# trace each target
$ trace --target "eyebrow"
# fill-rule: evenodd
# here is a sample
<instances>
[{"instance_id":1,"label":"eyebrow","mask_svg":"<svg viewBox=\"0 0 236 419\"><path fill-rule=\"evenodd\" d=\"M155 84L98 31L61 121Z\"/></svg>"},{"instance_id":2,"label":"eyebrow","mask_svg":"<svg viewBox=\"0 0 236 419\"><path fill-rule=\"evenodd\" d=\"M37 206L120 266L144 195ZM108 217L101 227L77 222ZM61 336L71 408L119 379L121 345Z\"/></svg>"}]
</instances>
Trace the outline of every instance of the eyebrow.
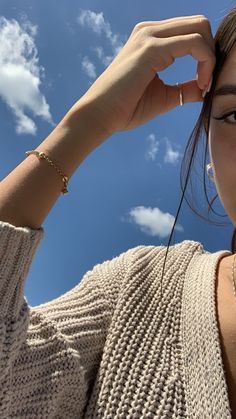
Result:
<instances>
[{"instance_id":1,"label":"eyebrow","mask_svg":"<svg viewBox=\"0 0 236 419\"><path fill-rule=\"evenodd\" d=\"M236 95L236 85L232 84L225 84L226 85L222 85L220 88L216 89L213 95L214 97L217 96L234 95Z\"/></svg>"}]
</instances>

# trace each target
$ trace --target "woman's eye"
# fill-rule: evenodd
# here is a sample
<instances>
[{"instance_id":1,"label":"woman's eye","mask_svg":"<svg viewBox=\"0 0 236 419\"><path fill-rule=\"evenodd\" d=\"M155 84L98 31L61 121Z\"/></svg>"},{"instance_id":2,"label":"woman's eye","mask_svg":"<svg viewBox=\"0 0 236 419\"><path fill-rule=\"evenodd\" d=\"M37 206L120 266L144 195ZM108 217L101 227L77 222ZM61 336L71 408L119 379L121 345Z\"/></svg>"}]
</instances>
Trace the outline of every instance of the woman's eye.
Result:
<instances>
[{"instance_id":1,"label":"woman's eye","mask_svg":"<svg viewBox=\"0 0 236 419\"><path fill-rule=\"evenodd\" d=\"M232 111L220 117L214 117L214 119L218 120L222 120L224 124L225 123L232 124L236 124L236 111Z\"/></svg>"}]
</instances>

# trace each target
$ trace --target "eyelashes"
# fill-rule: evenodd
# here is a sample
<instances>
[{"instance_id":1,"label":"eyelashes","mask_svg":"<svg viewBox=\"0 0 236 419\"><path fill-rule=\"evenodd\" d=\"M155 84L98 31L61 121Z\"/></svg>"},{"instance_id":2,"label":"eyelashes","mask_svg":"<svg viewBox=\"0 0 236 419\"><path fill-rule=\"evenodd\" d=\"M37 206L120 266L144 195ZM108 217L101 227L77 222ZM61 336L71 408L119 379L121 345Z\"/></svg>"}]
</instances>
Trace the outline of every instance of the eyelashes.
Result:
<instances>
[{"instance_id":1,"label":"eyelashes","mask_svg":"<svg viewBox=\"0 0 236 419\"><path fill-rule=\"evenodd\" d=\"M236 110L229 112L220 117L212 117L216 120L223 121L223 123L225 123L235 125L236 123ZM235 121L233 122L229 120L229 117L232 115L234 115L235 119Z\"/></svg>"}]
</instances>

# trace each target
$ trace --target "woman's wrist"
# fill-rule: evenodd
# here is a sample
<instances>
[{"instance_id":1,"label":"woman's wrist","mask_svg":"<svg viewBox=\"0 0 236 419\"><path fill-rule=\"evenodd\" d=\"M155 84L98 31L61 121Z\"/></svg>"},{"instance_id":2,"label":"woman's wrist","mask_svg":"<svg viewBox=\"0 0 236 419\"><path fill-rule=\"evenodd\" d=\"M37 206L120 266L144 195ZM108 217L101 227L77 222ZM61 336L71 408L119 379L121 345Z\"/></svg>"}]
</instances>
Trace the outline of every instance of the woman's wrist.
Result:
<instances>
[{"instance_id":1,"label":"woman's wrist","mask_svg":"<svg viewBox=\"0 0 236 419\"><path fill-rule=\"evenodd\" d=\"M61 194L63 186L62 179L53 166L52 168L43 158L40 162L36 156L29 155L0 182L0 220L8 222L16 226L27 226L36 229L40 227L58 198ZM105 140L107 136L101 126L96 123L96 117L92 113L92 107L78 102L65 116L49 135L35 150L43 152L60 168L64 175L70 178L73 173L89 153ZM68 188L70 191L70 182Z\"/></svg>"},{"instance_id":2,"label":"woman's wrist","mask_svg":"<svg viewBox=\"0 0 236 419\"><path fill-rule=\"evenodd\" d=\"M93 104L80 100L75 103L65 115L51 134L38 146L36 150L48 153L52 160L54 159L57 164L65 174L66 176L70 177L83 161L91 152L108 138L109 134L106 132L101 120L95 111Z\"/></svg>"}]
</instances>

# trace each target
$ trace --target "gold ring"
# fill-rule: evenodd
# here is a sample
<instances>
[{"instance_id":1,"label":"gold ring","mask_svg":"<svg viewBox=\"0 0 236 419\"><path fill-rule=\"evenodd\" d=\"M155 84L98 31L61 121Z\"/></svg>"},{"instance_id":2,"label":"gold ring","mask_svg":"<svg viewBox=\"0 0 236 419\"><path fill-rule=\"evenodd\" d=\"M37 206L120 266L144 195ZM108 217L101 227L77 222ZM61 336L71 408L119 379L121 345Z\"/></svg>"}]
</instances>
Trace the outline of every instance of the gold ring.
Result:
<instances>
[{"instance_id":1,"label":"gold ring","mask_svg":"<svg viewBox=\"0 0 236 419\"><path fill-rule=\"evenodd\" d=\"M179 90L179 96L180 106L183 106L184 102L183 101L183 96L181 84L177 83L176 84Z\"/></svg>"}]
</instances>

